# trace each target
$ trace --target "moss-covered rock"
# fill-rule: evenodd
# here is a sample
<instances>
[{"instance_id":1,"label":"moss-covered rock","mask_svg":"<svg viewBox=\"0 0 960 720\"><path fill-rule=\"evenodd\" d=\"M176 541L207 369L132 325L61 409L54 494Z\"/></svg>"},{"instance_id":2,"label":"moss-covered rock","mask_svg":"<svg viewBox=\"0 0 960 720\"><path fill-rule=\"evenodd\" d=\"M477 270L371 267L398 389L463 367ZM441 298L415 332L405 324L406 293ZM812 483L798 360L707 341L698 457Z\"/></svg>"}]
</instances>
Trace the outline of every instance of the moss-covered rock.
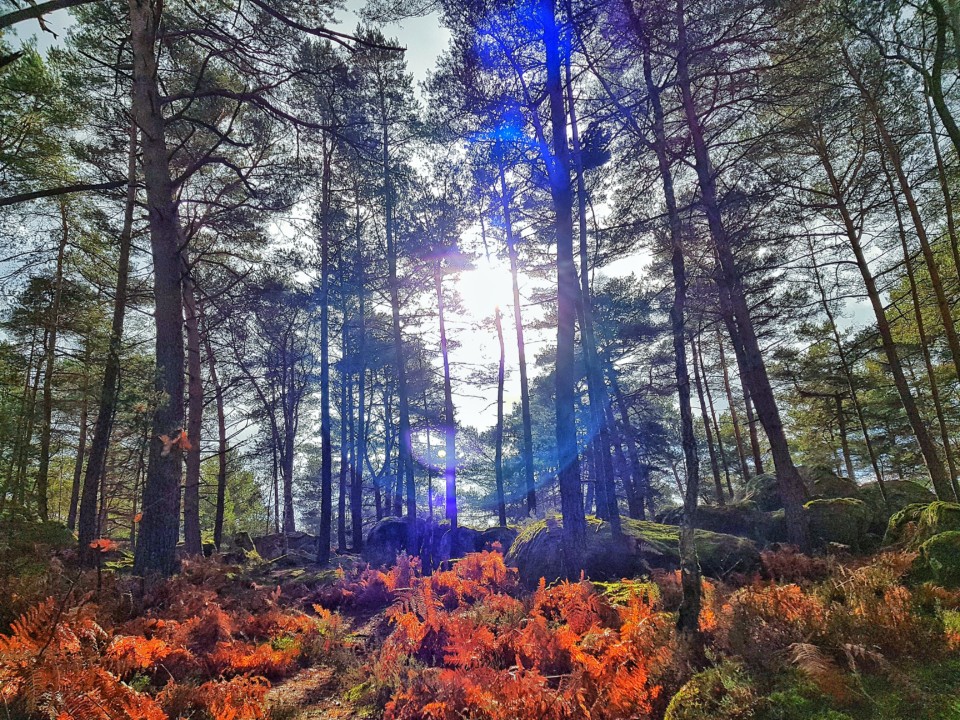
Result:
<instances>
[{"instance_id":1,"label":"moss-covered rock","mask_svg":"<svg viewBox=\"0 0 960 720\"><path fill-rule=\"evenodd\" d=\"M937 499L933 492L921 485L910 481L888 481L883 484L886 492L886 502L881 493L879 484L875 482L865 484L861 486L857 497L867 503L871 511L871 530L879 534L884 532L891 516L912 504L929 504Z\"/></svg>"},{"instance_id":2,"label":"moss-covered rock","mask_svg":"<svg viewBox=\"0 0 960 720\"><path fill-rule=\"evenodd\" d=\"M730 661L723 661L718 665L699 672L680 688L667 707L663 720L713 720L721 718L732 720L752 720L764 705L763 697L757 690L753 680L743 667Z\"/></svg>"},{"instance_id":3,"label":"moss-covered rock","mask_svg":"<svg viewBox=\"0 0 960 720\"><path fill-rule=\"evenodd\" d=\"M960 504L941 501L935 501L922 510L917 521L916 533L910 544L911 548L917 548L930 539L939 534L951 531L960 531Z\"/></svg>"},{"instance_id":4,"label":"moss-covered rock","mask_svg":"<svg viewBox=\"0 0 960 720\"><path fill-rule=\"evenodd\" d=\"M586 551L584 557L584 572L590 579L605 580L636 576L654 567L675 569L679 562L679 531L677 527L639 520L622 519L624 537L614 540L609 524L591 517L587 519ZM555 516L526 525L521 531L506 557L508 563L518 568L521 579L532 587L543 577L549 581L578 577L579 571L565 543L561 520ZM704 573L716 577L735 571L748 572L758 567L759 554L754 543L745 538L699 530L696 535L699 560Z\"/></svg>"},{"instance_id":5,"label":"moss-covered rock","mask_svg":"<svg viewBox=\"0 0 960 720\"><path fill-rule=\"evenodd\" d=\"M929 505L924 503L915 503L907 506L890 517L883 537L882 546L906 545L912 542L916 535L918 522L922 513Z\"/></svg>"},{"instance_id":6,"label":"moss-covered rock","mask_svg":"<svg viewBox=\"0 0 960 720\"><path fill-rule=\"evenodd\" d=\"M697 510L697 527L704 530L750 538L759 542L765 542L765 531L768 520L767 514L760 511L754 502L744 501L723 506L709 505L699 506ZM682 520L683 512L682 508L676 508L658 515L662 524L679 526Z\"/></svg>"},{"instance_id":7,"label":"moss-covered rock","mask_svg":"<svg viewBox=\"0 0 960 720\"><path fill-rule=\"evenodd\" d=\"M477 550L482 550L491 548L498 543L501 550L505 555L509 550L519 533L518 529L514 527L501 527L497 526L483 530L480 535L480 544Z\"/></svg>"},{"instance_id":8,"label":"moss-covered rock","mask_svg":"<svg viewBox=\"0 0 960 720\"><path fill-rule=\"evenodd\" d=\"M759 510L766 512L778 510L784 507L780 494L776 475L763 473L749 478L746 482L743 500L749 501L755 504Z\"/></svg>"},{"instance_id":9,"label":"moss-covered rock","mask_svg":"<svg viewBox=\"0 0 960 720\"><path fill-rule=\"evenodd\" d=\"M861 549L866 534L870 526L871 516L870 508L861 500L853 498L834 498L808 501L804 507L809 521L811 534L814 540L821 545L827 545L833 543L848 546L855 551Z\"/></svg>"},{"instance_id":10,"label":"moss-covered rock","mask_svg":"<svg viewBox=\"0 0 960 720\"><path fill-rule=\"evenodd\" d=\"M917 562L922 564L922 569L927 577L937 584L946 587L960 587L960 531L952 530L935 535L920 546L920 555Z\"/></svg>"},{"instance_id":11,"label":"moss-covered rock","mask_svg":"<svg viewBox=\"0 0 960 720\"><path fill-rule=\"evenodd\" d=\"M803 480L811 499L857 498L859 494L859 487L856 482L848 478L838 476L831 468L821 465L797 467Z\"/></svg>"}]
</instances>

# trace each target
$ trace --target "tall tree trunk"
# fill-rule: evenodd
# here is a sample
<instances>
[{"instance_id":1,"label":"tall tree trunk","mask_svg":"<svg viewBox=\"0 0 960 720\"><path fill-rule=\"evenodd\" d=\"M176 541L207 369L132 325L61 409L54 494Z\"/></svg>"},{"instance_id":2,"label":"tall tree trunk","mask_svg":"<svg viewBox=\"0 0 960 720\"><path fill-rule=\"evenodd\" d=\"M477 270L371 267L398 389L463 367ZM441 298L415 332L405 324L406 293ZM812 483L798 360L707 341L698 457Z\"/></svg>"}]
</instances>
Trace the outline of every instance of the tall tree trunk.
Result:
<instances>
[{"instance_id":1,"label":"tall tree trunk","mask_svg":"<svg viewBox=\"0 0 960 720\"><path fill-rule=\"evenodd\" d=\"M841 449L847 474L850 479L855 481L856 476L849 446L847 426L843 407L842 394L839 393L834 395L837 418L841 444Z\"/></svg>"},{"instance_id":2,"label":"tall tree trunk","mask_svg":"<svg viewBox=\"0 0 960 720\"><path fill-rule=\"evenodd\" d=\"M960 244L956 226L953 199L947 176L947 170L940 146L938 133L935 124L928 97L925 104L931 143L936 161L937 175L944 203L944 212L955 273L960 279Z\"/></svg>"},{"instance_id":3,"label":"tall tree trunk","mask_svg":"<svg viewBox=\"0 0 960 720\"><path fill-rule=\"evenodd\" d=\"M847 237L852 249L877 321L877 328L898 393L936 493L942 499L948 499L953 496L953 489L946 469L922 418L905 375L902 364L879 291L860 242L860 238L826 148L822 142L816 141L813 146L827 175L836 207L841 216Z\"/></svg>"},{"instance_id":4,"label":"tall tree trunk","mask_svg":"<svg viewBox=\"0 0 960 720\"><path fill-rule=\"evenodd\" d=\"M729 497L733 500L734 496L730 472L730 465L724 445L716 412L706 368L701 340L698 333L695 350L703 377L703 382L710 418L717 441L719 456L722 464Z\"/></svg>"},{"instance_id":5,"label":"tall tree trunk","mask_svg":"<svg viewBox=\"0 0 960 720\"><path fill-rule=\"evenodd\" d=\"M699 488L699 462L694 431L690 391L690 382L685 350L685 311L687 284L683 247L682 223L677 205L664 125L664 114L660 97L660 90L653 78L648 45L644 42L643 70L649 98L653 111L654 150L657 157L664 194L671 240L671 264L674 286L674 297L670 315L681 430L681 439L686 471L683 508L679 540L682 599L678 615L677 627L680 634L688 644L699 663L703 652L703 640L699 630L699 620L701 601L701 578L695 542L696 517ZM648 33L641 31L640 36L645 40Z\"/></svg>"},{"instance_id":6,"label":"tall tree trunk","mask_svg":"<svg viewBox=\"0 0 960 720\"><path fill-rule=\"evenodd\" d=\"M535 483L532 432L532 424L523 322L519 288L517 248L511 221L510 198L502 162L499 169L504 226L511 274L515 328L517 339L521 402L521 418L523 438L522 457L526 496L527 515L534 515L537 505Z\"/></svg>"},{"instance_id":7,"label":"tall tree trunk","mask_svg":"<svg viewBox=\"0 0 960 720\"><path fill-rule=\"evenodd\" d=\"M649 495L648 473L643 469L637 444L635 430L630 420L628 407L617 377L613 370L612 363L607 363L608 377L621 420L623 435L627 445L627 451L633 483L635 516L630 515L636 519L645 519L644 507Z\"/></svg>"},{"instance_id":8,"label":"tall tree trunk","mask_svg":"<svg viewBox=\"0 0 960 720\"><path fill-rule=\"evenodd\" d=\"M38 514L41 521L45 522L49 519L48 502L50 456L51 452L53 392L53 378L63 285L63 271L65 252L69 234L67 210L65 201L60 202L61 227L61 236L57 255L53 302L49 311L50 315L43 388L42 416L39 464L36 483L37 493Z\"/></svg>"},{"instance_id":9,"label":"tall tree trunk","mask_svg":"<svg viewBox=\"0 0 960 720\"><path fill-rule=\"evenodd\" d=\"M343 553L347 550L346 531L346 503L349 462L349 419L352 414L351 400L352 384L352 374L342 369L341 373L340 432L339 446L340 450L340 463L338 475L337 551ZM342 357L346 359L346 324L344 321L342 348Z\"/></svg>"},{"instance_id":10,"label":"tall tree trunk","mask_svg":"<svg viewBox=\"0 0 960 720\"><path fill-rule=\"evenodd\" d=\"M908 246L905 229L898 201L893 192L892 180L888 174L887 179L897 220L899 235L910 291L919 344L927 376L928 382L946 459L955 500L960 499L960 491L957 486L957 470L940 394L939 386L930 352L920 298L917 287L911 254Z\"/></svg>"},{"instance_id":11,"label":"tall tree trunk","mask_svg":"<svg viewBox=\"0 0 960 720\"><path fill-rule=\"evenodd\" d=\"M590 406L589 411L595 433L592 439L593 451L596 462L596 480L599 489L598 496L601 500L597 515L610 521L614 537L622 533L611 449L612 445L605 409L609 402L599 358L594 328L590 286L587 219L587 193L572 82L571 55L568 47L565 58L567 102L570 121L573 169L576 180L577 211L580 267L580 299L578 310ZM568 16L572 16L571 2L567 0L566 5Z\"/></svg>"},{"instance_id":12,"label":"tall tree trunk","mask_svg":"<svg viewBox=\"0 0 960 720\"><path fill-rule=\"evenodd\" d=\"M690 337L691 355L693 362L694 376L705 433L714 481L716 498L719 506L725 506L726 502L716 450L714 442L710 419L707 413L707 409L696 348L694 344L693 334L691 332Z\"/></svg>"},{"instance_id":13,"label":"tall tree trunk","mask_svg":"<svg viewBox=\"0 0 960 720\"><path fill-rule=\"evenodd\" d=\"M365 277L359 195L359 190L357 194L356 213L357 272L358 319L357 357L359 362L358 375L358 408L356 430L355 460L351 482L351 523L353 552L359 552L363 545L363 470L367 452L366 447L366 325L365 302ZM379 499L377 505L377 519L380 520Z\"/></svg>"},{"instance_id":14,"label":"tall tree trunk","mask_svg":"<svg viewBox=\"0 0 960 720\"><path fill-rule=\"evenodd\" d=\"M812 240L808 239L808 245L810 249L815 281L821 301L822 306L829 322L834 343L837 349L838 356L861 432L863 436L869 459L879 486L882 497L886 498L885 487L883 477L856 388L852 372L835 319L834 314L830 307L825 289L816 259L815 249Z\"/></svg>"},{"instance_id":15,"label":"tall tree trunk","mask_svg":"<svg viewBox=\"0 0 960 720\"><path fill-rule=\"evenodd\" d=\"M444 468L445 488L445 515L452 529L456 528L458 523L456 469L456 426L452 393L445 315L441 260L436 260L434 271L435 287L438 305L441 352L443 367L444 410L445 462Z\"/></svg>"},{"instance_id":16,"label":"tall tree trunk","mask_svg":"<svg viewBox=\"0 0 960 720\"><path fill-rule=\"evenodd\" d=\"M406 366L400 316L400 287L397 270L398 256L394 234L393 199L393 185L390 164L388 123L384 120L382 128L382 163L384 190L385 229L387 250L388 276L392 321L394 358L396 364L399 422L397 488L401 489L405 480L406 492L407 538L406 549L409 554L416 554L418 550L418 536L416 524L416 500L413 465L410 455L411 438ZM400 514L402 507L402 499L398 498L396 513Z\"/></svg>"},{"instance_id":17,"label":"tall tree trunk","mask_svg":"<svg viewBox=\"0 0 960 720\"><path fill-rule=\"evenodd\" d=\"M183 299L184 325L186 333L187 367L188 372L187 433L188 446L185 452L185 479L183 495L184 551L187 555L198 556L202 554L200 515L201 460L200 445L204 399L202 380L202 369L200 323L194 282L191 276L191 269L184 253Z\"/></svg>"},{"instance_id":18,"label":"tall tree trunk","mask_svg":"<svg viewBox=\"0 0 960 720\"><path fill-rule=\"evenodd\" d=\"M209 329L203 335L208 362L208 371L211 385L214 389L218 434L217 456L218 464L215 514L213 535L215 547L219 550L222 544L226 496L227 474L227 438L223 389L219 381L216 366L216 359L213 352Z\"/></svg>"},{"instance_id":19,"label":"tall tree trunk","mask_svg":"<svg viewBox=\"0 0 960 720\"><path fill-rule=\"evenodd\" d=\"M546 158L554 213L557 254L557 338L555 380L556 432L559 488L566 546L570 567L566 568L567 574L575 578L582 569L586 527L581 488L575 410L575 384L576 380L574 345L577 298L579 291L573 255L572 194L569 151L566 132L567 120L561 76L560 38L555 15L555 0L540 0L538 10L543 24L546 70L545 92L549 105L552 146L552 155Z\"/></svg>"},{"instance_id":20,"label":"tall tree trunk","mask_svg":"<svg viewBox=\"0 0 960 720\"><path fill-rule=\"evenodd\" d=\"M738 457L743 481L746 482L750 477L738 414L731 386L722 337L718 329L717 334L717 345L725 392L728 404Z\"/></svg>"},{"instance_id":21,"label":"tall tree trunk","mask_svg":"<svg viewBox=\"0 0 960 720\"><path fill-rule=\"evenodd\" d=\"M165 446L161 435L172 439L184 431L184 354L181 281L182 261L180 254L184 241L171 177L157 70L156 41L161 9L149 0L129 0L133 62L133 116L142 136L141 149L148 210L154 277L156 340L156 374L155 389L158 399L153 418L147 476L145 480L142 507L143 515L133 568L137 574L172 574L177 567L176 552L179 530L182 455L179 447Z\"/></svg>"},{"instance_id":22,"label":"tall tree trunk","mask_svg":"<svg viewBox=\"0 0 960 720\"><path fill-rule=\"evenodd\" d=\"M939 267L929 240L916 198L903 166L900 150L886 125L882 110L854 67L844 48L844 56L847 63L848 72L860 91L861 96L872 114L879 138L881 147L894 172L900 190L907 205L925 262L950 351L958 379L960 379L960 342L950 306L940 275Z\"/></svg>"},{"instance_id":23,"label":"tall tree trunk","mask_svg":"<svg viewBox=\"0 0 960 720\"><path fill-rule=\"evenodd\" d=\"M124 320L127 298L133 217L137 193L137 121L132 119L130 129L128 159L128 181L123 223L119 241L118 270L108 351L102 379L98 411L90 445L90 450L83 482L78 519L79 553L82 561L91 565L96 562L96 556L88 544L97 538L97 495L111 435L111 425L117 398ZM176 299L179 308L179 294Z\"/></svg>"},{"instance_id":24,"label":"tall tree trunk","mask_svg":"<svg viewBox=\"0 0 960 720\"><path fill-rule=\"evenodd\" d=\"M88 390L89 376L85 372L81 390L81 406L78 426L79 430L78 446L72 481L70 502L68 512L67 526L71 531L76 528L77 515L79 507L80 490L83 476L83 471L87 442L89 401ZM88 341L85 345L84 360L84 366L88 368L90 357L90 345Z\"/></svg>"},{"instance_id":25,"label":"tall tree trunk","mask_svg":"<svg viewBox=\"0 0 960 720\"><path fill-rule=\"evenodd\" d=\"M784 503L789 541L803 549L810 547L807 519L802 509L807 495L805 487L792 460L779 411L759 345L730 241L725 229L716 190L716 181L701 123L695 105L689 69L690 49L688 45L684 0L677 0L676 8L677 40L677 81L680 91L685 118L694 152L695 168L703 206L720 268L718 279L721 299L728 295L733 317L740 335L740 342L735 344L738 363L769 441L781 496Z\"/></svg>"},{"instance_id":26,"label":"tall tree trunk","mask_svg":"<svg viewBox=\"0 0 960 720\"><path fill-rule=\"evenodd\" d=\"M504 414L505 347L500 308L498 304L495 310L495 324L499 347L499 356L497 382L497 416L495 444L495 470L498 519L500 527L507 527L505 494L504 487L503 458Z\"/></svg>"},{"instance_id":27,"label":"tall tree trunk","mask_svg":"<svg viewBox=\"0 0 960 720\"><path fill-rule=\"evenodd\" d=\"M321 237L320 357L321 471L321 499L317 562L323 564L329 563L332 522L332 454L330 400L329 343L329 306L330 242L331 182L333 147L327 148L327 139L323 138L323 165L321 183L320 231Z\"/></svg>"},{"instance_id":28,"label":"tall tree trunk","mask_svg":"<svg viewBox=\"0 0 960 720\"><path fill-rule=\"evenodd\" d=\"M761 474L764 472L762 460L762 456L756 424L756 420L749 392L745 384L743 384L741 375L741 387L743 395L749 436L750 440L752 457L755 474Z\"/></svg>"}]
</instances>

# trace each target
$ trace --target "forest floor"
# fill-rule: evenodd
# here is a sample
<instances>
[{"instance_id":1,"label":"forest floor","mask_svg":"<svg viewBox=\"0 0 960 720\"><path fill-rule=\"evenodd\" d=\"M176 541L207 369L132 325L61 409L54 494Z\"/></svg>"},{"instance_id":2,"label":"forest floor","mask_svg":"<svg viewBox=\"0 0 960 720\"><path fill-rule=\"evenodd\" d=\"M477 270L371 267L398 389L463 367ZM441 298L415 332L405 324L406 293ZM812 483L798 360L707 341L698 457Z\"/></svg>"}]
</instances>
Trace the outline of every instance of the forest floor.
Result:
<instances>
[{"instance_id":1,"label":"forest floor","mask_svg":"<svg viewBox=\"0 0 960 720\"><path fill-rule=\"evenodd\" d=\"M917 554L894 549L865 556L809 557L786 549L762 552L762 567L755 573L705 581L700 625L706 660L697 663L674 629L681 591L677 572L660 570L647 577L608 582L585 581L526 586L498 552L474 553L437 572L423 573L417 560L402 556L386 570L368 568L354 556L337 556L334 569L312 567L279 569L264 562L230 563L220 556L184 562L180 575L145 587L113 560L97 571L77 572L67 550L50 553L39 544L30 563L4 555L0 575L0 623L14 622L8 635L0 635L0 718L183 720L577 720L710 720L960 720L960 591L914 577Z\"/></svg>"}]
</instances>

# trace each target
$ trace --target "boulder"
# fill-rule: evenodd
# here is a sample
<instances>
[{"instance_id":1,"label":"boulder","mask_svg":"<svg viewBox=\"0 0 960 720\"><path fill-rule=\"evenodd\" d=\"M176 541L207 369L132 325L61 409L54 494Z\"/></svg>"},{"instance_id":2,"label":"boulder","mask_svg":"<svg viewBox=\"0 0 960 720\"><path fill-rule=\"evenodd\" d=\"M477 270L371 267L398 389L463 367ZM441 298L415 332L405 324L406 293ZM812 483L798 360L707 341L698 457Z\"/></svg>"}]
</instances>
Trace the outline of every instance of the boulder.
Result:
<instances>
[{"instance_id":1,"label":"boulder","mask_svg":"<svg viewBox=\"0 0 960 720\"><path fill-rule=\"evenodd\" d=\"M231 543L232 547L250 551L255 550L255 544L249 532L243 531L235 534Z\"/></svg>"},{"instance_id":2,"label":"boulder","mask_svg":"<svg viewBox=\"0 0 960 720\"><path fill-rule=\"evenodd\" d=\"M871 515L870 508L861 500L853 498L834 498L808 501L804 506L810 526L810 531L814 541L823 546L834 544L847 546L854 550L860 550L864 543L865 537L870 527Z\"/></svg>"},{"instance_id":3,"label":"boulder","mask_svg":"<svg viewBox=\"0 0 960 720\"><path fill-rule=\"evenodd\" d=\"M631 577L648 572L652 568L674 569L679 566L679 532L678 527L623 518L623 538L613 539L609 523L591 517L587 519L586 550L584 558L584 572L590 579L605 580ZM561 518L551 517L527 525L522 529L505 558L507 563L518 568L521 580L529 586L535 586L543 576L549 582L565 578L577 578L580 574L565 545ZM715 577L734 572L750 572L759 565L759 554L754 542L735 536L698 530L696 534L698 554L703 573Z\"/></svg>"},{"instance_id":4,"label":"boulder","mask_svg":"<svg viewBox=\"0 0 960 720\"><path fill-rule=\"evenodd\" d=\"M392 565L400 552L406 550L411 554L419 554L419 540L424 537L424 530L422 521L418 521L417 535L418 539L418 547L411 553L407 548L407 537L408 525L407 520L399 517L387 517L374 524L368 533L362 552L363 558L374 567Z\"/></svg>"},{"instance_id":5,"label":"boulder","mask_svg":"<svg viewBox=\"0 0 960 720\"><path fill-rule=\"evenodd\" d=\"M462 557L468 553L477 552L481 547L481 531L465 526L459 526L447 530L440 539L439 557L443 560Z\"/></svg>"},{"instance_id":6,"label":"boulder","mask_svg":"<svg viewBox=\"0 0 960 720\"><path fill-rule=\"evenodd\" d=\"M766 512L778 510L784 507L780 494L777 480L775 475L763 473L749 478L745 484L745 492L742 499L754 503L759 510Z\"/></svg>"},{"instance_id":7,"label":"boulder","mask_svg":"<svg viewBox=\"0 0 960 720\"><path fill-rule=\"evenodd\" d=\"M917 530L917 524L923 511L929 506L924 503L914 503L907 506L890 517L882 542L882 546L903 545L910 544L915 537Z\"/></svg>"},{"instance_id":8,"label":"boulder","mask_svg":"<svg viewBox=\"0 0 960 720\"><path fill-rule=\"evenodd\" d=\"M909 505L918 503L929 504L937 499L933 492L921 485L910 481L888 481L884 483L887 498L885 503L878 483L874 482L865 484L860 487L857 497L867 503L871 511L871 529L879 534L883 533L891 516Z\"/></svg>"},{"instance_id":9,"label":"boulder","mask_svg":"<svg viewBox=\"0 0 960 720\"><path fill-rule=\"evenodd\" d=\"M927 506L921 513L917 522L916 535L911 543L911 547L918 547L935 536L939 534L951 531L960 531L960 504L941 501L935 501Z\"/></svg>"},{"instance_id":10,"label":"boulder","mask_svg":"<svg viewBox=\"0 0 960 720\"><path fill-rule=\"evenodd\" d=\"M820 465L800 466L798 470L803 480L811 499L857 498L859 494L859 487L856 482L848 478L838 476L830 467Z\"/></svg>"},{"instance_id":11,"label":"boulder","mask_svg":"<svg viewBox=\"0 0 960 720\"><path fill-rule=\"evenodd\" d=\"M754 502L742 501L724 506L710 505L700 505L697 510L697 527L702 530L745 537L760 543L767 543L774 523L770 513L765 513L759 510ZM658 514L658 521L664 524L680 526L682 520L683 508L675 508Z\"/></svg>"},{"instance_id":12,"label":"boulder","mask_svg":"<svg viewBox=\"0 0 960 720\"><path fill-rule=\"evenodd\" d=\"M276 533L255 538L253 542L258 553L264 558L272 560L290 552L294 552L315 557L317 550L317 537L311 534L302 532L293 532L289 533Z\"/></svg>"},{"instance_id":13,"label":"boulder","mask_svg":"<svg viewBox=\"0 0 960 720\"><path fill-rule=\"evenodd\" d=\"M922 570L924 575L938 585L946 587L960 587L960 531L950 530L933 536L920 546L920 556L917 563L922 564Z\"/></svg>"},{"instance_id":14,"label":"boulder","mask_svg":"<svg viewBox=\"0 0 960 720\"><path fill-rule=\"evenodd\" d=\"M484 530L480 535L480 545L478 550L484 550L489 549L498 542L502 553L506 554L516 539L519 531L516 528L495 526Z\"/></svg>"}]
</instances>

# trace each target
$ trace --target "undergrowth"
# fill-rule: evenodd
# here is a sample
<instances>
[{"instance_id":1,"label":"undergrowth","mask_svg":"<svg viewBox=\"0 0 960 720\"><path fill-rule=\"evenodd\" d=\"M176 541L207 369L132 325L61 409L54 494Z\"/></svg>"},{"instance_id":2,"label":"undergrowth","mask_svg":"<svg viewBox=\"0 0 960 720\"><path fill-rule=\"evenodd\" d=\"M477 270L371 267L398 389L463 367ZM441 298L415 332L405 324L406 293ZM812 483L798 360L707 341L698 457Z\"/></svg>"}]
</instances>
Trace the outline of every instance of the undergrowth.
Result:
<instances>
[{"instance_id":1,"label":"undergrowth","mask_svg":"<svg viewBox=\"0 0 960 720\"><path fill-rule=\"evenodd\" d=\"M337 571L331 581L293 597L215 559L185 562L178 577L147 588L109 572L98 584L92 573L34 587L66 587L60 595L35 601L0 639L0 701L7 717L239 720L267 718L266 699L271 687L310 665L332 666L340 700L358 716L391 720L638 719L847 720L910 717L944 720L960 717L960 707L948 698L960 688L960 592L931 585L906 584L913 555L893 552L848 564L783 551L764 554L762 574L725 583L705 581L700 625L706 645L707 666L695 666L676 638L675 622L681 594L678 573L658 571L649 579L602 583L566 582L525 591L498 551L474 553L437 572L425 573L416 559L403 556L386 572L363 567ZM369 632L353 635L348 618L366 623Z\"/></svg>"}]
</instances>

